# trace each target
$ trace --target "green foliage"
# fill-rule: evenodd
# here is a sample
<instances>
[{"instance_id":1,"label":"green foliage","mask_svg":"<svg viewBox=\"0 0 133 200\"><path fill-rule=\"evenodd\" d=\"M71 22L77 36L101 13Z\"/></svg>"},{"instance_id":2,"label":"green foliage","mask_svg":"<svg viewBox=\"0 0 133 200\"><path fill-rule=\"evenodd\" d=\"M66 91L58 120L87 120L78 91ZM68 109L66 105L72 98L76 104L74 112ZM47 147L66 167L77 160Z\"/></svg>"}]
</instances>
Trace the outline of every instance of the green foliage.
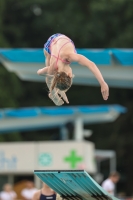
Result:
<instances>
[{"instance_id":1,"label":"green foliage","mask_svg":"<svg viewBox=\"0 0 133 200\"><path fill-rule=\"evenodd\" d=\"M9 107L18 107L19 105L18 98L21 97L21 96L23 92L23 88L21 86L21 82L15 74L8 72L7 71L1 64L0 66L0 108Z\"/></svg>"},{"instance_id":2,"label":"green foliage","mask_svg":"<svg viewBox=\"0 0 133 200\"><path fill-rule=\"evenodd\" d=\"M127 0L108 0L110 1L102 0L99 1L95 0L89 0L79 1L71 0L65 1L59 0L55 2L54 0L37 0L39 1L31 0L18 1L14 0L1 0L2 4L1 9L1 20L2 32L0 36L4 42L2 42L1 46L4 47L8 45L14 47L42 47L44 43L49 36L54 33L59 32L63 33L71 37L75 42L77 47L94 48L94 47L98 48L121 47L132 47L133 35L132 33L133 29L132 23L133 15L132 11L133 1Z\"/></svg>"}]
</instances>

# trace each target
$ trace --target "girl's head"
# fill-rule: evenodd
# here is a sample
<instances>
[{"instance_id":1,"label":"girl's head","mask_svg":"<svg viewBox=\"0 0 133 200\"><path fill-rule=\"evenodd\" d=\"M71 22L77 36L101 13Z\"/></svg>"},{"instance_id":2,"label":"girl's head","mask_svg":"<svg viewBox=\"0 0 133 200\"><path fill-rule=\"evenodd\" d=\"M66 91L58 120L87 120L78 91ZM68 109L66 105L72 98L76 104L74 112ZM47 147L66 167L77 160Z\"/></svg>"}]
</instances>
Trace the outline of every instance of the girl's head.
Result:
<instances>
[{"instance_id":1,"label":"girl's head","mask_svg":"<svg viewBox=\"0 0 133 200\"><path fill-rule=\"evenodd\" d=\"M52 91L55 87L61 90L62 91L66 90L70 88L72 83L72 78L71 78L64 72L57 72L54 76L51 87L51 89Z\"/></svg>"}]
</instances>

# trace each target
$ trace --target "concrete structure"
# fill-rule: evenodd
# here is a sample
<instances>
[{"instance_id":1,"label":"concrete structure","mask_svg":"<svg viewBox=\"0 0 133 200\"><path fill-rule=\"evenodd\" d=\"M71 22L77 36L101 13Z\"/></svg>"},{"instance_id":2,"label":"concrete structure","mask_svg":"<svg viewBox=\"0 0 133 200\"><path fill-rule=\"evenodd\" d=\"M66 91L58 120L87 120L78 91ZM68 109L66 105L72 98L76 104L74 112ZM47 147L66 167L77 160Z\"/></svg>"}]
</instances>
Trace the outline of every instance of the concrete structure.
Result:
<instances>
[{"instance_id":1,"label":"concrete structure","mask_svg":"<svg viewBox=\"0 0 133 200\"><path fill-rule=\"evenodd\" d=\"M74 124L74 139L81 141L83 139L84 135L84 124L102 123L111 122L115 121L121 113L125 113L127 109L119 105L104 105L102 106L79 106L47 107L40 107L13 109L1 109L0 112L0 133L4 133L16 131L34 130L45 129L55 127L59 127L61 131L62 139L66 139L67 137L67 130L65 129L65 125L69 122L75 123Z\"/></svg>"},{"instance_id":2,"label":"concrete structure","mask_svg":"<svg viewBox=\"0 0 133 200\"><path fill-rule=\"evenodd\" d=\"M96 166L96 162L94 162L95 158L95 148L94 143L90 142L81 141L77 142L73 141L63 141L57 142L59 141L47 142L49 141L45 142L21 142L1 143L0 146L0 176L4 175L8 176L8 181L13 183L14 181L14 176L27 175L33 175L34 168L35 169L41 169L45 170L49 169L53 170L55 169L62 170L60 169L72 170L81 169L85 168L89 173L94 174L95 174L97 170ZM36 182L36 186L37 184L39 189L41 186L39 181L35 178Z\"/></svg>"},{"instance_id":3,"label":"concrete structure","mask_svg":"<svg viewBox=\"0 0 133 200\"><path fill-rule=\"evenodd\" d=\"M89 59L96 63L101 72L102 72L103 76L111 88L112 87L129 88L133 88L133 49L77 49L77 52L85 56ZM0 61L6 68L8 70L15 73L20 79L28 81L38 81L43 82L45 77L36 75L37 70L44 67L45 60L42 49L0 49ZM99 84L92 73L85 67L80 66L78 63L72 63L73 75L74 73L75 77L73 81L73 84L84 85L93 85L98 86Z\"/></svg>"}]
</instances>

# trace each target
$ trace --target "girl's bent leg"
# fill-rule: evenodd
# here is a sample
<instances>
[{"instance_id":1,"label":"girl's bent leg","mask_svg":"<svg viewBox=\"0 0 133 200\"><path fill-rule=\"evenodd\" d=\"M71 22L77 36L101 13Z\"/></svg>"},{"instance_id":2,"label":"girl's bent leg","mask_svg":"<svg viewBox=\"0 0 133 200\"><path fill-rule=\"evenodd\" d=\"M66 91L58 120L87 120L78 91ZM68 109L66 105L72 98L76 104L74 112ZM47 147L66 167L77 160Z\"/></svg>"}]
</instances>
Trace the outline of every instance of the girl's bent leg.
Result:
<instances>
[{"instance_id":1,"label":"girl's bent leg","mask_svg":"<svg viewBox=\"0 0 133 200\"><path fill-rule=\"evenodd\" d=\"M51 55L45 50L44 49L45 61L45 65L47 65L43 68L38 70L37 73L39 75L44 75L48 73L48 69L50 64L50 59Z\"/></svg>"}]
</instances>

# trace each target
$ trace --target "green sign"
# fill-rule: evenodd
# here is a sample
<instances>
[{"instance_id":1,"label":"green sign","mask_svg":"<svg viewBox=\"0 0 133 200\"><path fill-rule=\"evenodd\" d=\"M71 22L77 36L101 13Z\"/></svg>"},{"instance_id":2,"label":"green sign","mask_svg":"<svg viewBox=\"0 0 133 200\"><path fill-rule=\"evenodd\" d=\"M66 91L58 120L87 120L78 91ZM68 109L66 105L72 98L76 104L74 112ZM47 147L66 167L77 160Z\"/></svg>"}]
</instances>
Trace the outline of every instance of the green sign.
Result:
<instances>
[{"instance_id":1,"label":"green sign","mask_svg":"<svg viewBox=\"0 0 133 200\"><path fill-rule=\"evenodd\" d=\"M78 156L75 150L71 150L69 156L65 157L64 160L65 162L69 162L72 169L75 169L77 165L77 163L84 161L82 160L84 159L80 156Z\"/></svg>"},{"instance_id":2,"label":"green sign","mask_svg":"<svg viewBox=\"0 0 133 200\"><path fill-rule=\"evenodd\" d=\"M52 157L51 154L47 153L41 153L39 156L39 164L42 166L47 166L51 165L52 161Z\"/></svg>"}]
</instances>

